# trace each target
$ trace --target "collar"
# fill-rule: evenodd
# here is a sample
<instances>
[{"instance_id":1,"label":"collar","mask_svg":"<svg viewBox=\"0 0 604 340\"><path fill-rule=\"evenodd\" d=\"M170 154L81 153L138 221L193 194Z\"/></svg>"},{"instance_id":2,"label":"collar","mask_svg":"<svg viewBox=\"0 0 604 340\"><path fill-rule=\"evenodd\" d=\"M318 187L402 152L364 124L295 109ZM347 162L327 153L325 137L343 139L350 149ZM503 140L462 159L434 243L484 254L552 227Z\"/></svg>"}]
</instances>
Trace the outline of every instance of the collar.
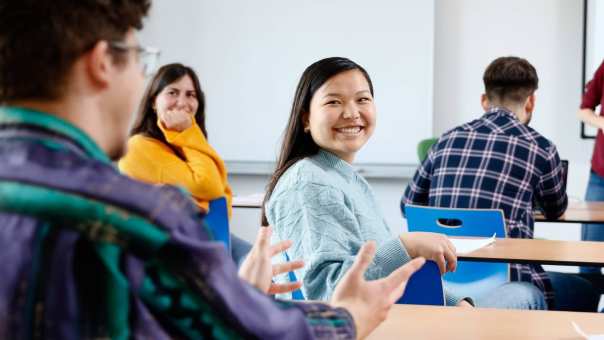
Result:
<instances>
[{"instance_id":1,"label":"collar","mask_svg":"<svg viewBox=\"0 0 604 340\"><path fill-rule=\"evenodd\" d=\"M111 164L111 161L105 153L90 137L77 127L66 121L55 116L43 112L21 107L0 106L0 125L11 124L24 124L37 126L54 132L62 135L68 138L81 147L88 156L104 163Z\"/></svg>"},{"instance_id":2,"label":"collar","mask_svg":"<svg viewBox=\"0 0 604 340\"><path fill-rule=\"evenodd\" d=\"M353 167L347 162L343 160L336 155L330 152L323 149L320 149L314 157L320 164L328 166L334 169L345 178L350 180L354 178L357 174Z\"/></svg>"},{"instance_id":3,"label":"collar","mask_svg":"<svg viewBox=\"0 0 604 340\"><path fill-rule=\"evenodd\" d=\"M494 114L501 114L509 116L511 116L513 119L518 120L518 119L515 113L506 108L497 106L493 106L495 107L490 107L485 114L485 115Z\"/></svg>"}]
</instances>

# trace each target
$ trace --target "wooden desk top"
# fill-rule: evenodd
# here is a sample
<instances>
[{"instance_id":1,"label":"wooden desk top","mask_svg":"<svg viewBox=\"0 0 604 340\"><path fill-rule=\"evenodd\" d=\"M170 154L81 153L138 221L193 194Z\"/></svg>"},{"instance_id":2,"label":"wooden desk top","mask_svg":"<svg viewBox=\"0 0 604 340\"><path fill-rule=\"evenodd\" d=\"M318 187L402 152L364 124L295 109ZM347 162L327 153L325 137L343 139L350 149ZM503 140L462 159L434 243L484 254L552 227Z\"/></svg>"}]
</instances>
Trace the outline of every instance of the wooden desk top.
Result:
<instances>
[{"instance_id":1,"label":"wooden desk top","mask_svg":"<svg viewBox=\"0 0 604 340\"><path fill-rule=\"evenodd\" d=\"M539 222L550 222L573 223L604 223L604 202L587 202L583 201L579 202L574 202L570 201L565 214L556 220L546 220L542 214L535 214L535 220Z\"/></svg>"},{"instance_id":2,"label":"wooden desk top","mask_svg":"<svg viewBox=\"0 0 604 340\"><path fill-rule=\"evenodd\" d=\"M600 313L559 312L551 311L526 311L491 309L405 305L395 305L389 314L387 320L374 331L368 338L374 340L403 339L439 340L446 339L461 339L465 340L484 339L494 340L544 339L550 340L555 339L574 340L584 339L576 333L571 323L573 321L588 335L604 334L604 314Z\"/></svg>"},{"instance_id":3,"label":"wooden desk top","mask_svg":"<svg viewBox=\"0 0 604 340\"><path fill-rule=\"evenodd\" d=\"M544 240L527 239L497 238L495 243L477 250L468 254L458 255L458 260L490 262L527 263L579 266L588 265L600 265L604 266L604 242L570 241Z\"/></svg>"}]
</instances>

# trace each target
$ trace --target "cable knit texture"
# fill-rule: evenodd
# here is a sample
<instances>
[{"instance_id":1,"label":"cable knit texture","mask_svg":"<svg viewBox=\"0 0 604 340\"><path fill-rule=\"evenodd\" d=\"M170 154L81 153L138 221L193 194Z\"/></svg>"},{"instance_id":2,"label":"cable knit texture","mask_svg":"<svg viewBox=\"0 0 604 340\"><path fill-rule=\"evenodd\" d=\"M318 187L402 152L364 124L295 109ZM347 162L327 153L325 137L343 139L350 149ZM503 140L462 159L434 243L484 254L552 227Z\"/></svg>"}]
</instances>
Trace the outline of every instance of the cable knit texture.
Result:
<instances>
[{"instance_id":1,"label":"cable knit texture","mask_svg":"<svg viewBox=\"0 0 604 340\"><path fill-rule=\"evenodd\" d=\"M295 242L288 252L290 259L303 259L306 263L306 267L295 272L298 279L303 281L302 291L306 299L317 300L329 300L338 282L352 264L359 249L367 240L375 240L377 244L377 251L373 262L366 272L366 279L371 280L385 277L397 268L409 261L410 257L398 237L393 234L387 225L378 206L370 186L365 179L356 172L350 164L331 153L322 150L317 154L299 161L287 170L280 179L267 205L267 219L274 229L273 242L290 239ZM459 298L447 294L447 305L457 305ZM288 281L287 275L278 278L279 282Z\"/></svg>"}]
</instances>

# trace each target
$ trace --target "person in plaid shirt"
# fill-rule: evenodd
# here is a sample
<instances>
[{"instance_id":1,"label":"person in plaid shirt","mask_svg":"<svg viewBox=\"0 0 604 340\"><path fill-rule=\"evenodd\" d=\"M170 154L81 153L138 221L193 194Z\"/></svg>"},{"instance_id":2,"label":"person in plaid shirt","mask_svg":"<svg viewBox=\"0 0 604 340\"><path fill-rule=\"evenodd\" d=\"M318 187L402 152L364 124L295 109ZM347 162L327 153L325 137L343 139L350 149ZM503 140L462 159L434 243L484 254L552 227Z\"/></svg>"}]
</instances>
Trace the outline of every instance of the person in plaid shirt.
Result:
<instances>
[{"instance_id":1,"label":"person in plaid shirt","mask_svg":"<svg viewBox=\"0 0 604 340\"><path fill-rule=\"evenodd\" d=\"M567 197L564 186L561 162L555 145L529 126L535 104L535 91L538 86L538 78L535 68L525 59L514 57L502 57L493 61L487 68L483 76L485 91L480 101L486 113L480 118L461 125L443 134L431 149L406 189L401 202L403 213L406 204L425 205L450 208L486 208L503 210L505 218L507 235L514 238L533 238L533 199L539 204L546 218L554 219L563 214L567 206ZM598 303L598 297L589 281L574 274L547 272L539 265L511 264L510 280L530 282L543 292L549 309L595 311Z\"/></svg>"}]
</instances>

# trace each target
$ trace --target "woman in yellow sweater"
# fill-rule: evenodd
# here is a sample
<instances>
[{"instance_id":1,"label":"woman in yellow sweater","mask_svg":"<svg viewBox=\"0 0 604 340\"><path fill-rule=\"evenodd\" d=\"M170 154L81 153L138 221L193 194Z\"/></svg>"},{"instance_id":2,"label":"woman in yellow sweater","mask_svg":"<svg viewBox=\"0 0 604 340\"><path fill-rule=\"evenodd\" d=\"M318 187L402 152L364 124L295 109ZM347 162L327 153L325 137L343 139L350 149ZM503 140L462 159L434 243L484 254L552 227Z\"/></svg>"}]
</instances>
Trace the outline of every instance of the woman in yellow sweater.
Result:
<instances>
[{"instance_id":1,"label":"woman in yellow sweater","mask_svg":"<svg viewBox=\"0 0 604 340\"><path fill-rule=\"evenodd\" d=\"M209 201L223 197L227 200L228 213L230 219L232 192L227 180L227 171L223 161L207 141L207 134L205 126L205 99L197 76L192 69L181 64L167 64L160 68L148 87L141 103L137 122L131 131L127 153L119 162L120 170L131 177L148 183L169 184L184 187L189 191L199 207L206 212L209 208ZM252 246L231 234L231 245L233 258L239 263Z\"/></svg>"}]
</instances>

